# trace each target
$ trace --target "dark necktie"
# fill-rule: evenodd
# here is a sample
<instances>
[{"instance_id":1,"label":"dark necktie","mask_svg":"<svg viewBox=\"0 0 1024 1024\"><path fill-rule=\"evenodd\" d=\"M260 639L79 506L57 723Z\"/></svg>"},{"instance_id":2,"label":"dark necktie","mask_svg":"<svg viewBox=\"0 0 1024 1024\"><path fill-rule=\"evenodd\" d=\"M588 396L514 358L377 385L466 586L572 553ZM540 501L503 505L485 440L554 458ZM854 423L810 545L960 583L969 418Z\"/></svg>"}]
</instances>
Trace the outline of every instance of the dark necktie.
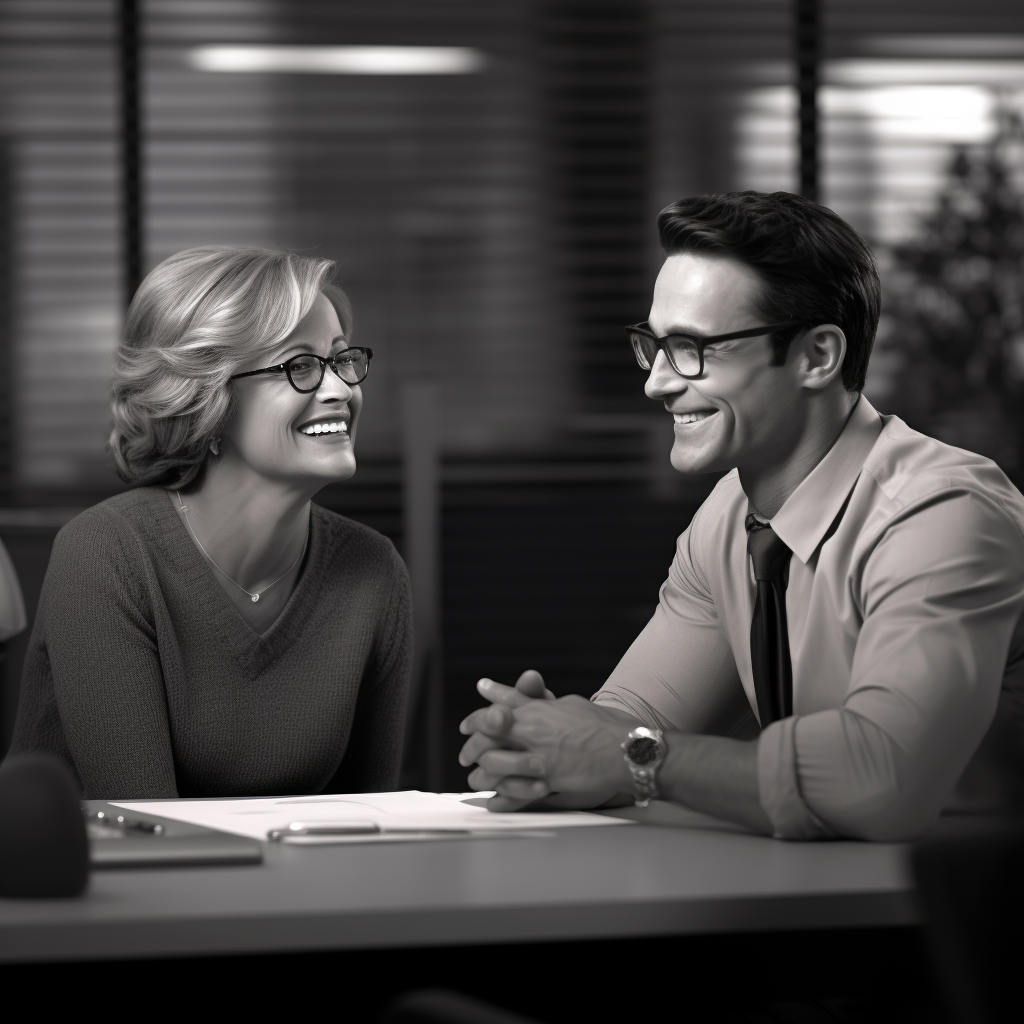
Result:
<instances>
[{"instance_id":1,"label":"dark necktie","mask_svg":"<svg viewBox=\"0 0 1024 1024\"><path fill-rule=\"evenodd\" d=\"M754 687L762 729L772 722L792 715L792 671L788 639L785 574L792 552L768 525L751 514L746 517L747 549L752 559L757 591L751 628L750 642Z\"/></svg>"}]
</instances>

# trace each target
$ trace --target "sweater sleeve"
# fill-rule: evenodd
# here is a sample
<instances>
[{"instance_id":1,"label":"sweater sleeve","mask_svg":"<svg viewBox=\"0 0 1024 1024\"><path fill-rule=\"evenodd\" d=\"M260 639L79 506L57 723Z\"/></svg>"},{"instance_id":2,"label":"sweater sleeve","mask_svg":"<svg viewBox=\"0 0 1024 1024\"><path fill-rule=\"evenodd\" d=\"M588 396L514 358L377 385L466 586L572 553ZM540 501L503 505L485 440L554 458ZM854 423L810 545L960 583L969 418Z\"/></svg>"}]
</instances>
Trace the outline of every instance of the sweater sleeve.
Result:
<instances>
[{"instance_id":1,"label":"sweater sleeve","mask_svg":"<svg viewBox=\"0 0 1024 1024\"><path fill-rule=\"evenodd\" d=\"M401 762L412 650L412 622L410 584L405 566L398 554L389 543L389 585L382 589L382 600L377 621L374 652L362 679L349 741L341 766L326 788L328 792L390 792L397 787Z\"/></svg>"},{"instance_id":2,"label":"sweater sleeve","mask_svg":"<svg viewBox=\"0 0 1024 1024\"><path fill-rule=\"evenodd\" d=\"M26 665L12 752L44 750L70 761L88 799L137 799L177 797L177 792L164 684L138 543L128 525L111 512L86 512L59 532L46 575Z\"/></svg>"},{"instance_id":3,"label":"sweater sleeve","mask_svg":"<svg viewBox=\"0 0 1024 1024\"><path fill-rule=\"evenodd\" d=\"M0 644L25 630L27 624L27 619L23 596L17 573L5 546L0 540Z\"/></svg>"}]
</instances>

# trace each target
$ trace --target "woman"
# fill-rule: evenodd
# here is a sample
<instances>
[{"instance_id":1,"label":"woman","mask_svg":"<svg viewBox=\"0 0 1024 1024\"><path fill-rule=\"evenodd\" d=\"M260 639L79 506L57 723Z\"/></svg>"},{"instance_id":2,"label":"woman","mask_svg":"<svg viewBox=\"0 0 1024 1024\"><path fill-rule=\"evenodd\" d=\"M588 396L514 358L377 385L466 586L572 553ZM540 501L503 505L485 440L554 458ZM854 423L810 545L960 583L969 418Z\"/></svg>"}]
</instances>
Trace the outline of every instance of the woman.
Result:
<instances>
[{"instance_id":1,"label":"woman","mask_svg":"<svg viewBox=\"0 0 1024 1024\"><path fill-rule=\"evenodd\" d=\"M134 488L87 510L61 530L54 546L28 654L12 752L47 751L64 759L77 773L86 797L106 799L235 796L394 789L397 781L411 642L408 580L391 542L366 527L310 503L318 489L355 473L354 440L371 350L349 347L351 312L342 291L326 283L332 262L253 248L204 247L177 253L144 280L128 312L124 340L116 352L110 449L120 475Z\"/></svg>"}]
</instances>

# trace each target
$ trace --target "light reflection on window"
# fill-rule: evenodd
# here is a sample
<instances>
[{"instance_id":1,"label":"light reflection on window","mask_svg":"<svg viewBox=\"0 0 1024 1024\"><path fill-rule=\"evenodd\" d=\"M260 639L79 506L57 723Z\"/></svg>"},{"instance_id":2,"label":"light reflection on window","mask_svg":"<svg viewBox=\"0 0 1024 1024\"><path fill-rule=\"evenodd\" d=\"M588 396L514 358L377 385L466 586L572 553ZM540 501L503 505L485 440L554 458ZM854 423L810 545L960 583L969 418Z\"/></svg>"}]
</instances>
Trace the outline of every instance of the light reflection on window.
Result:
<instances>
[{"instance_id":1,"label":"light reflection on window","mask_svg":"<svg viewBox=\"0 0 1024 1024\"><path fill-rule=\"evenodd\" d=\"M878 254L883 287L883 311L864 393L881 411L895 413L926 434L995 459L1019 486L1024 480L1024 284L1020 277L1024 215L1024 60L928 60L842 60L825 64L820 99L822 141L820 172L822 201L863 232ZM796 95L791 86L776 86L748 92L739 122L737 151L741 188L794 189L796 180Z\"/></svg>"},{"instance_id":2,"label":"light reflection on window","mask_svg":"<svg viewBox=\"0 0 1024 1024\"><path fill-rule=\"evenodd\" d=\"M877 244L896 244L913 232L920 216L931 208L948 168L952 145L988 142L996 131L996 112L999 107L1024 112L1024 60L869 60L827 61L822 73L826 83L820 95L822 142L822 200ZM793 190L796 179L795 91L786 85L752 90L745 98L738 124L737 157L740 188Z\"/></svg>"}]
</instances>

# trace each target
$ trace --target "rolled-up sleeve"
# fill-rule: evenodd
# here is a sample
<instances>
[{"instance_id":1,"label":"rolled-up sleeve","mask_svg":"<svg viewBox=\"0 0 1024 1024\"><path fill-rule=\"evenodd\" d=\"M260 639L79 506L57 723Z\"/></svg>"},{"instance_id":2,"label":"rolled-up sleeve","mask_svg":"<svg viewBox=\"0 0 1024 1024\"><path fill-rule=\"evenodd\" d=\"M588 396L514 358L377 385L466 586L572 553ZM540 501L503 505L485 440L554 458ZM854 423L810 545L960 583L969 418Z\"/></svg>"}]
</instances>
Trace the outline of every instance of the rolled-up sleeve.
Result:
<instances>
[{"instance_id":1,"label":"rolled-up sleeve","mask_svg":"<svg viewBox=\"0 0 1024 1024\"><path fill-rule=\"evenodd\" d=\"M909 840L919 835L934 821L994 718L1012 637L1024 610L1024 540L1013 519L996 503L971 491L947 491L896 516L881 536L865 548L849 584L863 620L856 644L849 687L841 706L773 723L759 739L759 779L761 802L779 838L806 839L838 835L880 841Z\"/></svg>"},{"instance_id":2,"label":"rolled-up sleeve","mask_svg":"<svg viewBox=\"0 0 1024 1024\"><path fill-rule=\"evenodd\" d=\"M735 660L709 588L695 564L692 547L700 541L693 534L700 526L699 517L678 540L677 550L654 615L592 700L630 713L649 726L686 732L731 734L753 717L740 683Z\"/></svg>"}]
</instances>

